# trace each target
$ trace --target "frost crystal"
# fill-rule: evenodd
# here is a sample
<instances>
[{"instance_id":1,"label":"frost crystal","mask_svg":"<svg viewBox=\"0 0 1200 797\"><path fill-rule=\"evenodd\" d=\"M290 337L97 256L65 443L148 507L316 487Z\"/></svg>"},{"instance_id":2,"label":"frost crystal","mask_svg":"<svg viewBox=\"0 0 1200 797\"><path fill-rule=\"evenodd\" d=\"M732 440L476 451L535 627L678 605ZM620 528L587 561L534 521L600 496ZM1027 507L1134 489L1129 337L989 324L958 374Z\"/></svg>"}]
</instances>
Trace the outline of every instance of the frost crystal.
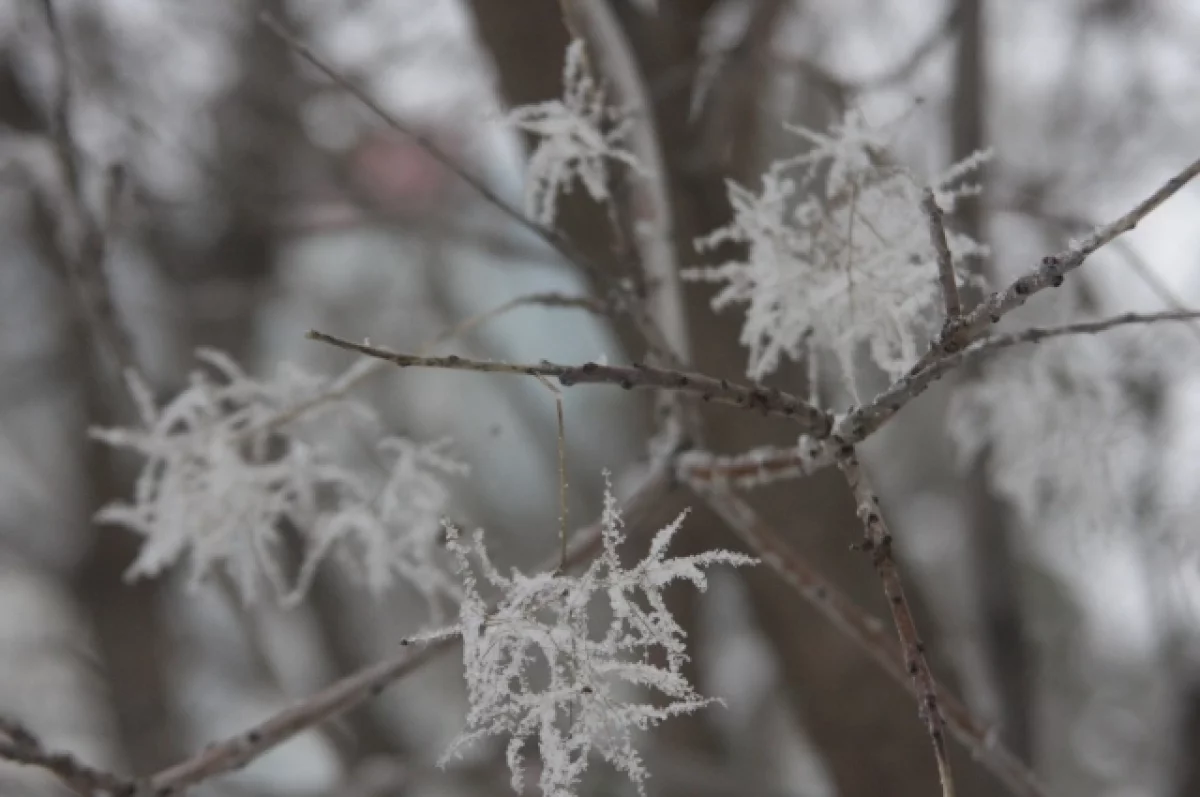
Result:
<instances>
[{"instance_id":1,"label":"frost crystal","mask_svg":"<svg viewBox=\"0 0 1200 797\"><path fill-rule=\"evenodd\" d=\"M464 664L470 702L468 726L443 757L443 762L477 739L497 735L508 736L507 758L515 791L522 792L525 744L534 743L541 758L540 789L548 797L570 797L594 752L620 770L642 791L646 773L634 743L634 734L676 715L695 711L714 701L697 693L681 671L686 659L685 633L667 609L661 592L668 583L684 579L703 591L707 583L702 568L715 564L747 565L755 560L723 550L673 559L665 558L666 548L683 521L684 514L656 534L647 557L630 570L623 569L616 551L625 534L611 487L606 491L603 518L603 550L581 576L555 572L503 575L490 563L479 532L470 545L460 540L454 528L449 530L451 551L458 557L464 585L459 624L464 642ZM504 592L497 607L489 612L470 561L473 554L486 583ZM602 636L589 632L589 619L596 608L603 610L607 626ZM652 690L664 697L654 703L630 701L638 689Z\"/></svg>"},{"instance_id":2,"label":"frost crystal","mask_svg":"<svg viewBox=\"0 0 1200 797\"><path fill-rule=\"evenodd\" d=\"M1036 531L1126 531L1134 527L1140 478L1154 455L1144 428L1145 414L1137 407L1129 388L1130 365L1113 346L1113 333L1106 337L1064 337L1039 343L1034 350L1012 351L990 364L983 379L958 389L949 408L949 431L965 464L987 449L987 473L998 492L1013 504L1026 527Z\"/></svg>"},{"instance_id":3,"label":"frost crystal","mask_svg":"<svg viewBox=\"0 0 1200 797\"><path fill-rule=\"evenodd\" d=\"M197 357L214 372L194 371L186 388L160 409L139 377L129 375L143 428L93 430L93 436L109 445L133 450L145 458L131 503L114 502L99 511L97 520L124 526L146 538L126 576L154 576L187 557L193 588L219 568L228 574L246 602L257 600L264 578L280 597L293 601L301 597L321 560L328 554L352 565L376 594L393 585L393 572L409 579L428 598L440 590L455 594L442 570L433 566L430 539L436 532L448 495L439 477L463 471L444 454L444 442L425 448L403 439L386 439L380 446L395 461L382 490L371 491L363 475L341 464L331 452L310 438L314 419L373 423L371 411L344 396L361 369L355 368L337 380L320 379L290 367L282 367L272 380L260 382L248 377L233 360L218 351L201 350ZM279 558L285 528L305 545L305 559L297 584L290 588Z\"/></svg>"},{"instance_id":4,"label":"frost crystal","mask_svg":"<svg viewBox=\"0 0 1200 797\"><path fill-rule=\"evenodd\" d=\"M553 225L556 217L558 194L569 192L572 181L577 177L593 200L600 202L608 201L608 161L619 161L637 172L643 169L632 153L621 147L621 142L629 128L629 120L621 121L606 104L604 94L588 73L584 43L577 39L568 46L564 71L564 98L515 108L505 120L516 129L529 133L538 139L527 166L525 208L534 220L545 226Z\"/></svg>"},{"instance_id":5,"label":"frost crystal","mask_svg":"<svg viewBox=\"0 0 1200 797\"><path fill-rule=\"evenodd\" d=\"M717 311L731 304L748 305L740 340L750 351L748 375L758 380L776 370L782 358L830 352L836 356L846 380L852 385L856 353L865 345L874 363L895 377L916 359L922 337L929 332L930 312L939 299L936 261L920 205L923 186L902 168L888 163L884 138L853 113L827 135L793 128L814 145L805 155L776 163L763 175L760 193L730 181L727 186L734 220L697 242L701 250L731 243L745 251L745 258L685 271L685 278L722 284L712 303ZM968 187L948 188L979 165L986 155L978 155L959 164L932 182L941 208L952 211L955 199L973 191ZM983 255L983 248L969 238L949 232L949 245L959 268L966 257Z\"/></svg>"}]
</instances>

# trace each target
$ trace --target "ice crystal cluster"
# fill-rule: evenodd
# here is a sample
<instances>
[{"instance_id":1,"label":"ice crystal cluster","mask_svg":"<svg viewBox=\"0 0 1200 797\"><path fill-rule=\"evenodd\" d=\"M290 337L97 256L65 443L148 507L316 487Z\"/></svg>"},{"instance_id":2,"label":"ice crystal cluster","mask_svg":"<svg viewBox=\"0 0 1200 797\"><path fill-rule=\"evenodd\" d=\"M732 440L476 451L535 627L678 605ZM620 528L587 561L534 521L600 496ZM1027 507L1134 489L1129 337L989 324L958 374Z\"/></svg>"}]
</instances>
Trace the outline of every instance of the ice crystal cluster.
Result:
<instances>
[{"instance_id":1,"label":"ice crystal cluster","mask_svg":"<svg viewBox=\"0 0 1200 797\"><path fill-rule=\"evenodd\" d=\"M265 583L289 603L302 597L323 558L335 557L377 594L389 588L400 577L430 599L458 591L438 561L442 518L450 494L444 480L463 473L466 467L447 454L444 440L424 445L399 437L386 438L378 445L387 471L381 482L346 464L315 435L315 423L375 424L371 410L345 396L360 368L332 381L284 365L269 381L250 378L231 358L214 350L201 350L197 355L206 368L193 371L186 387L161 408L143 381L134 374L128 378L141 421L140 427L93 430L93 435L105 444L134 451L144 459L131 501L111 503L99 512L98 520L128 528L145 538L128 576L153 576L182 561L189 563L192 586L219 570L228 575L246 602L257 600ZM304 559L297 577L289 579L281 564L285 532L295 534L304 544Z\"/></svg>"},{"instance_id":2,"label":"ice crystal cluster","mask_svg":"<svg viewBox=\"0 0 1200 797\"><path fill-rule=\"evenodd\" d=\"M450 546L459 559L464 587L459 626L464 642L464 667L470 701L467 728L447 753L447 758L477 739L494 736L507 737L507 758L515 791L523 793L526 747L535 746L540 759L539 789L548 797L572 796L593 752L627 775L641 792L646 773L635 745L635 734L676 715L693 712L713 701L697 693L682 671L687 658L684 631L664 604L663 589L674 581L688 581L702 591L706 585L704 568L715 564L746 565L755 560L720 550L687 557L667 558L666 549L683 522L683 514L656 534L646 558L628 570L622 566L617 550L625 534L611 487L605 496L602 551L579 576L553 571L531 575L502 573L490 562L480 534L465 542L452 528ZM502 593L498 604L491 610L481 591L480 575L485 585ZM606 619L605 629L594 634L589 622L599 616Z\"/></svg>"},{"instance_id":3,"label":"ice crystal cluster","mask_svg":"<svg viewBox=\"0 0 1200 797\"><path fill-rule=\"evenodd\" d=\"M505 119L513 129L527 133L535 138L535 148L528 160L525 184L525 206L530 218L544 226L552 226L555 221L559 195L568 192L577 178L594 201L606 203L609 199L609 165L615 161L637 172L643 168L632 154L622 146L622 141L629 128L629 119L624 120L608 105L603 91L589 74L584 43L577 39L568 46L564 71L564 98L514 108Z\"/></svg>"},{"instance_id":4,"label":"ice crystal cluster","mask_svg":"<svg viewBox=\"0 0 1200 797\"><path fill-rule=\"evenodd\" d=\"M688 269L686 278L719 284L712 307L746 306L740 342L749 348L748 375L757 380L777 370L784 358L833 354L851 387L857 357L864 349L878 366L894 377L914 362L928 336L939 294L936 260L920 204L925 184L889 159L885 133L868 126L860 114L852 112L826 135L801 128L788 128L812 145L803 155L774 163L765 173L758 191L729 180L727 188L734 219L698 242L701 251L732 244L738 256L720 265ZM987 155L979 153L932 180L936 198L943 210L952 211L956 199L975 190L960 183ZM966 281L965 259L983 253L982 247L967 236L948 233L961 281Z\"/></svg>"},{"instance_id":5,"label":"ice crystal cluster","mask_svg":"<svg viewBox=\"0 0 1200 797\"><path fill-rule=\"evenodd\" d=\"M1151 448L1145 408L1138 406L1136 390L1131 390L1132 360L1115 335L1061 337L1011 351L987 365L983 378L958 388L949 409L948 427L964 465L985 452L987 473L995 489L1013 505L1025 527L1037 533L1076 532L1125 532L1135 527L1141 481L1156 453Z\"/></svg>"}]
</instances>

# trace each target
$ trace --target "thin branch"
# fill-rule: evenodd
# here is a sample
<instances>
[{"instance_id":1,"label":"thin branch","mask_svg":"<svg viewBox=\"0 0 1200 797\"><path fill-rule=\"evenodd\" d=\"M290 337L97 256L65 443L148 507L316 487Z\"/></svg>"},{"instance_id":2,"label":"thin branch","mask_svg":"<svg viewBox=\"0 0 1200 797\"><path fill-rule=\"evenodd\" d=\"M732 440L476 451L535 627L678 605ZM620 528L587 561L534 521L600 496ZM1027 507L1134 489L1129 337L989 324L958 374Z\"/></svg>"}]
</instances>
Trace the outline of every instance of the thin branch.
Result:
<instances>
[{"instance_id":1,"label":"thin branch","mask_svg":"<svg viewBox=\"0 0 1200 797\"><path fill-rule=\"evenodd\" d=\"M308 333L307 338L389 362L400 367L424 367L483 372L555 377L565 387L584 383L617 385L625 389L651 389L676 391L695 395L705 401L758 411L764 414L790 418L797 422L804 433L824 437L832 425L828 414L797 397L774 389L746 386L700 374L641 366L612 366L590 362L579 365L564 365L547 362L514 364L475 360L452 355L441 357L425 357L400 353L369 345L355 343L313 330Z\"/></svg>"},{"instance_id":2,"label":"thin branch","mask_svg":"<svg viewBox=\"0 0 1200 797\"><path fill-rule=\"evenodd\" d=\"M1196 160L1172 177L1150 196L1118 219L1093 231L1090 235L1062 252L1043 258L1041 263L1003 289L990 294L954 328L945 330L935 339L929 352L913 367L912 372L921 371L935 359L960 350L975 340L1005 315L1022 306L1034 295L1049 287L1060 287L1065 276L1081 266L1089 256L1121 235L1132 230L1145 218L1200 174L1200 160Z\"/></svg>"},{"instance_id":3,"label":"thin branch","mask_svg":"<svg viewBox=\"0 0 1200 797\"><path fill-rule=\"evenodd\" d=\"M453 647L458 635L449 635L426 642L419 650L406 649L390 658L342 679L288 709L231 738L211 745L194 757L162 771L147 780L147 793L156 797L168 797L208 779L237 770L301 732L331 719L361 703L380 694L389 686ZM678 441L663 448L663 455L651 461L622 508L627 527L634 528L650 513L672 483L670 463L677 453ZM603 524L598 520L574 534L567 553L568 565L579 563L594 555L601 543ZM558 552L542 567L552 571L561 565Z\"/></svg>"},{"instance_id":4,"label":"thin branch","mask_svg":"<svg viewBox=\"0 0 1200 797\"><path fill-rule=\"evenodd\" d=\"M167 797L208 779L240 769L266 752L301 732L339 715L369 698L378 696L391 684L418 669L439 654L452 648L457 636L447 636L426 644L418 651L407 650L345 678L233 738L209 746L196 756L153 775L148 781L149 791L159 797Z\"/></svg>"},{"instance_id":5,"label":"thin branch","mask_svg":"<svg viewBox=\"0 0 1200 797\"><path fill-rule=\"evenodd\" d=\"M999 349L1029 343L1036 343L1046 339L1072 335L1095 334L1123 327L1173 322L1187 322L1200 320L1200 310L1181 309L1151 313L1127 313L1096 321L1080 322L1054 327L1034 327L1011 333L988 336L977 341L964 353L968 360Z\"/></svg>"},{"instance_id":6,"label":"thin branch","mask_svg":"<svg viewBox=\"0 0 1200 797\"><path fill-rule=\"evenodd\" d=\"M564 309L581 309L599 315L606 315L604 307L593 298L567 295L554 292L544 292L516 297L491 309L467 318L443 331L418 347L418 352L425 353L433 350L439 345L459 337L487 322L516 309L531 306ZM274 429L298 419L312 410L345 397L362 382L380 372L387 364L382 361L376 361L364 368L356 367L349 369L331 382L328 389L304 401L286 408L257 425L246 430L246 436L268 429Z\"/></svg>"},{"instance_id":7,"label":"thin branch","mask_svg":"<svg viewBox=\"0 0 1200 797\"><path fill-rule=\"evenodd\" d=\"M939 705L936 683L929 666L903 587L892 551L892 536L880 509L879 500L869 483L853 447L847 445L838 454L838 462L857 504L858 515L864 526L865 536L859 548L871 556L872 563L881 581L903 651L905 666L911 678L918 702L918 710L931 738L944 797L954 797L954 783L946 747L945 720Z\"/></svg>"},{"instance_id":8,"label":"thin branch","mask_svg":"<svg viewBox=\"0 0 1200 797\"><path fill-rule=\"evenodd\" d=\"M743 499L720 490L702 489L695 493L732 528L754 553L805 600L864 652L891 678L915 696L920 697L920 693L907 668L899 646L880 621L859 607L804 559L777 531L765 523ZM986 768L991 772L1017 797L1047 797L1048 791L1029 768L998 741L995 731L974 717L968 708L943 687L935 684L948 730Z\"/></svg>"},{"instance_id":9,"label":"thin branch","mask_svg":"<svg viewBox=\"0 0 1200 797\"><path fill-rule=\"evenodd\" d=\"M676 460L676 474L681 481L696 489L729 488L748 489L761 487L780 481L808 476L834 463L831 447L814 440L802 440L800 445L788 448L762 447L731 456L720 456L697 450L686 451Z\"/></svg>"},{"instance_id":10,"label":"thin branch","mask_svg":"<svg viewBox=\"0 0 1200 797\"><path fill-rule=\"evenodd\" d=\"M924 191L921 207L927 218L931 242L936 254L940 285L943 297L947 324L954 324L962 314L962 306L957 284L952 255L949 249L943 218L943 212L936 200L933 190L928 188Z\"/></svg>"},{"instance_id":11,"label":"thin branch","mask_svg":"<svg viewBox=\"0 0 1200 797\"><path fill-rule=\"evenodd\" d=\"M59 247L69 280L75 287L85 317L99 338L111 349L119 370L134 367L136 360L132 337L117 313L106 268L107 254L111 228L125 183L124 171L119 166L106 170L103 208L96 210L90 209L84 185L83 168L84 158L77 145L72 128L72 72L66 38L53 0L40 0L58 66L57 77L51 111L51 136L58 165L65 187L59 199Z\"/></svg>"},{"instance_id":12,"label":"thin branch","mask_svg":"<svg viewBox=\"0 0 1200 797\"><path fill-rule=\"evenodd\" d=\"M937 359L920 371L902 376L870 402L850 412L835 423L830 439L854 445L861 442L876 432L901 409L943 377L967 363L1003 348L1034 343L1050 338L1080 334L1096 334L1125 326L1200 320L1200 310L1175 310L1146 314L1128 313L1102 320L1083 322L1048 328L1031 328L1012 333L988 336L974 342L964 349Z\"/></svg>"},{"instance_id":13,"label":"thin branch","mask_svg":"<svg viewBox=\"0 0 1200 797\"><path fill-rule=\"evenodd\" d=\"M629 289L613 278L610 270L586 256L564 235L529 218L523 211L507 202L482 179L463 167L431 138L406 124L373 99L369 94L324 60L267 11L259 16L261 23L293 52L340 88L355 98L389 127L405 136L424 150L440 165L459 178L479 196L513 222L532 233L565 259L581 269L600 285L607 286L607 298L615 309L628 315L651 349L664 358L665 364L674 365L678 363L657 324Z\"/></svg>"},{"instance_id":14,"label":"thin branch","mask_svg":"<svg viewBox=\"0 0 1200 797\"><path fill-rule=\"evenodd\" d=\"M80 761L70 753L47 751L37 736L20 723L8 718L0 718L0 759L22 765L39 767L51 773L72 790L81 795L92 795L102 791L112 795L132 795L136 787L134 782L111 773L94 768Z\"/></svg>"}]
</instances>

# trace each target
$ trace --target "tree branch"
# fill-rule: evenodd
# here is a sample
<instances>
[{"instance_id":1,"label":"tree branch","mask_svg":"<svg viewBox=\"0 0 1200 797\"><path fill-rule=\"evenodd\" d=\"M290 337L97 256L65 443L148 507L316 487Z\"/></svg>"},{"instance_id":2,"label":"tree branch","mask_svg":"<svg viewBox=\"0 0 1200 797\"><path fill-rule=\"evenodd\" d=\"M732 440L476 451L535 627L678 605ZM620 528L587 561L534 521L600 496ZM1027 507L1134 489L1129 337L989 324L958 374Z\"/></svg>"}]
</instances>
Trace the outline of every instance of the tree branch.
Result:
<instances>
[{"instance_id":1,"label":"tree branch","mask_svg":"<svg viewBox=\"0 0 1200 797\"><path fill-rule=\"evenodd\" d=\"M313 330L307 334L310 339L386 361L401 367L425 367L484 372L555 377L565 387L584 383L617 385L625 389L654 389L676 391L695 395L704 401L758 411L764 414L791 418L799 424L803 432L821 437L827 435L832 422L828 414L797 397L774 389L741 385L700 374L641 366L611 366L591 362L580 365L564 365L545 362L534 364L511 364L467 359L453 355L442 357L425 357L400 353L365 344L358 344Z\"/></svg>"},{"instance_id":2,"label":"tree branch","mask_svg":"<svg viewBox=\"0 0 1200 797\"><path fill-rule=\"evenodd\" d=\"M1132 230L1146 217L1200 174L1200 160L1196 160L1168 180L1154 193L1118 219L1095 230L1081 241L1054 255L1047 256L1035 267L1003 289L990 294L953 329L944 330L932 343L930 351L916 363L910 373L922 370L937 358L957 352L976 339L1005 315L1022 306L1034 295L1049 287L1060 287L1065 276L1081 266L1089 256L1121 235Z\"/></svg>"},{"instance_id":3,"label":"tree branch","mask_svg":"<svg viewBox=\"0 0 1200 797\"><path fill-rule=\"evenodd\" d=\"M784 581L875 662L895 681L916 697L922 695L906 667L901 651L882 623L859 607L808 563L777 531L766 524L744 500L718 489L694 489L697 495L738 534L748 547ZM950 733L1017 797L1048 797L1047 789L1024 763L998 742L994 731L975 718L968 708L943 687L935 683L940 707Z\"/></svg>"},{"instance_id":4,"label":"tree branch","mask_svg":"<svg viewBox=\"0 0 1200 797\"><path fill-rule=\"evenodd\" d=\"M846 446L839 452L838 462L858 506L858 515L864 526L865 538L858 548L869 554L883 587L903 650L905 666L910 676L918 702L919 715L925 723L932 742L944 797L954 797L955 791L945 740L945 721L939 705L936 683L926 659L924 645L921 641L909 606L892 552L892 536L880 509L879 500L867 479L853 446Z\"/></svg>"},{"instance_id":5,"label":"tree branch","mask_svg":"<svg viewBox=\"0 0 1200 797\"><path fill-rule=\"evenodd\" d=\"M958 290L952 255L949 249L943 218L943 212L937 203L933 190L928 187L924 192L921 207L927 217L931 242L936 254L939 276L939 281L943 296L947 325L956 323L962 314L962 305Z\"/></svg>"}]
</instances>

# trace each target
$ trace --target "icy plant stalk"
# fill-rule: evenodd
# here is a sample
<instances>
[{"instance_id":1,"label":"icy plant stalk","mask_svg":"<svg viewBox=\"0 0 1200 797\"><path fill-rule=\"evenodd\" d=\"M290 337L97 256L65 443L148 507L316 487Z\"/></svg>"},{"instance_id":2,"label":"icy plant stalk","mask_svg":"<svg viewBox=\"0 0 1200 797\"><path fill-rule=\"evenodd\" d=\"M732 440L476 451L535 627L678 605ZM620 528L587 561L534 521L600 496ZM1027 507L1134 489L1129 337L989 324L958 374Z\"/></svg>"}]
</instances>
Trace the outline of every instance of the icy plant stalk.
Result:
<instances>
[{"instance_id":1,"label":"icy plant stalk","mask_svg":"<svg viewBox=\"0 0 1200 797\"><path fill-rule=\"evenodd\" d=\"M450 527L450 546L459 561L464 585L459 628L464 641L464 664L470 702L467 727L447 752L444 761L475 740L492 736L508 737L507 754L514 791L522 792L526 745L532 743L541 758L540 789L548 797L572 796L593 752L625 773L642 793L646 775L633 735L673 716L696 711L713 701L697 693L681 671L687 658L684 631L666 608L662 589L675 580L688 581L702 591L706 585L703 568L715 564L747 565L755 560L723 550L671 559L665 551L683 521L683 515L657 533L645 560L626 570L616 552L625 535L611 487L605 493L602 552L580 576L556 572L504 575L490 563L480 532L469 543ZM478 577L503 593L497 607L489 612ZM602 634L591 634L588 622L597 608L608 623Z\"/></svg>"}]
</instances>

